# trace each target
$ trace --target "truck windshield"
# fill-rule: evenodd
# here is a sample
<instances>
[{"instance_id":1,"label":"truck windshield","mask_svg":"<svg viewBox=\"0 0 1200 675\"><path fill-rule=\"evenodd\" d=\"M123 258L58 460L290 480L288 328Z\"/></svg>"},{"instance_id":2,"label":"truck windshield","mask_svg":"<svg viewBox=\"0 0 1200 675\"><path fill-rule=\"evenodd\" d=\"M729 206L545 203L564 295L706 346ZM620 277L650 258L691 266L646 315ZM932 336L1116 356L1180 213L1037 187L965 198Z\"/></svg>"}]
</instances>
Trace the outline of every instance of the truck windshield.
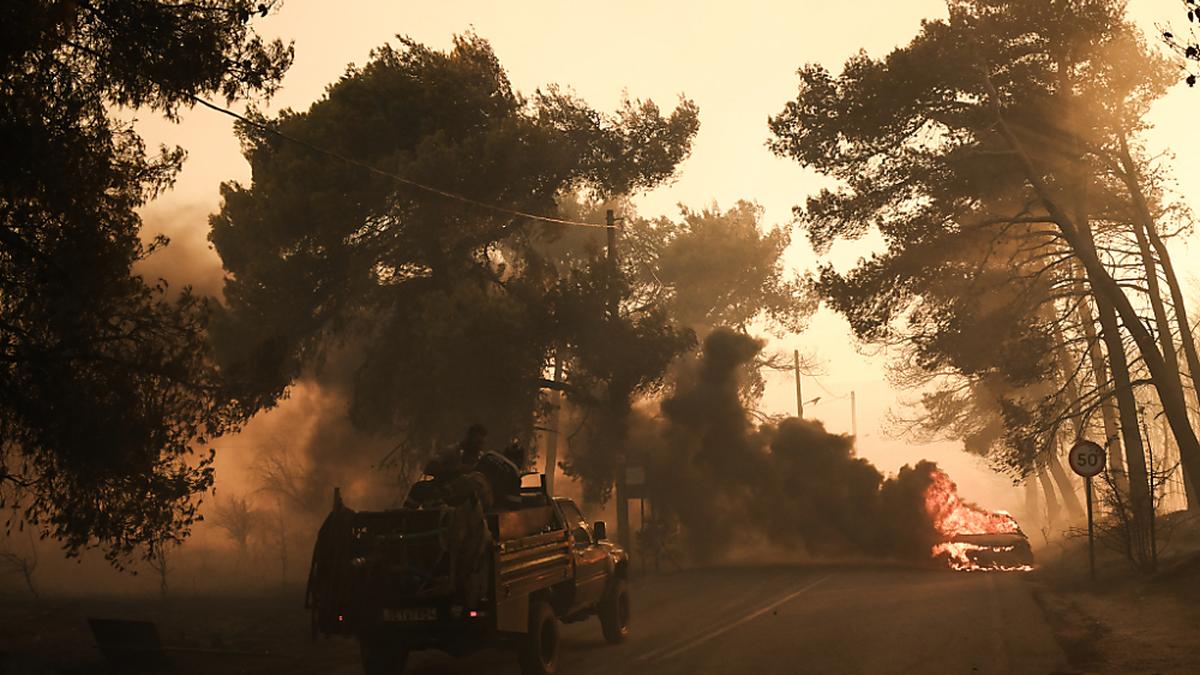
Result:
<instances>
[{"instance_id":1,"label":"truck windshield","mask_svg":"<svg viewBox=\"0 0 1200 675\"><path fill-rule=\"evenodd\" d=\"M572 536L576 545L585 545L591 543L591 534L586 521L576 506L570 502L563 501L559 504L566 520L566 524L571 530Z\"/></svg>"}]
</instances>

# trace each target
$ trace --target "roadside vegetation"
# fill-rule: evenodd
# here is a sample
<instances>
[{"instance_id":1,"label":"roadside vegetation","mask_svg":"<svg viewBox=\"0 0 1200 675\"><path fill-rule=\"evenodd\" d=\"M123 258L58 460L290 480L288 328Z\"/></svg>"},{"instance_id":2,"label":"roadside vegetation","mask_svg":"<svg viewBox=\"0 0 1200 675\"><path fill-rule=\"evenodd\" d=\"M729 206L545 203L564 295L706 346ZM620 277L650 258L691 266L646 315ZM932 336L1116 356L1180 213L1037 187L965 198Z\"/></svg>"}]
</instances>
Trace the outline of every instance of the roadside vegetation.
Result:
<instances>
[{"instance_id":1,"label":"roadside vegetation","mask_svg":"<svg viewBox=\"0 0 1200 675\"><path fill-rule=\"evenodd\" d=\"M894 524L909 473L890 478L855 457L855 439L826 433L818 422L763 414L764 373L787 364L758 338L800 333L820 305L840 313L863 345L889 350L892 384L913 394L918 404L895 412L889 431L914 441L953 439L1026 489L1028 535L1050 556L1043 578L1056 587L1078 569L1078 537L1085 507L1064 453L1079 438L1095 439L1107 450L1108 470L1096 483L1104 575L1138 588L1189 589L1193 524L1178 512L1199 510L1195 311L1177 249L1194 228L1167 162L1147 140L1150 108L1183 77L1173 56L1196 60L1187 38L1143 35L1114 0L956 0L901 47L876 58L860 52L839 69L799 63L796 91L762 130L773 153L830 179L830 189L797 200L794 223L770 223L751 195L732 204L684 205L674 214L637 213L636 195L678 177L702 123L702 110L685 95L664 104L627 95L613 110L598 110L562 83L519 92L486 37L464 32L442 51L405 37L377 47L305 109L240 115L236 130L253 177L223 184L209 234L225 283L207 297L136 272L167 240L144 241L139 210L171 185L186 157L181 147L150 151L119 112L177 117L188 106L267 101L293 60L289 44L262 41L253 27L274 5L224 0L204 3L10 3L2 11L0 87L13 104L0 113L0 133L11 153L0 179L0 501L6 515L0 567L24 594L43 595L53 546L75 558L92 549L166 600L197 579L237 576L287 589L305 576L313 532L336 484L384 506L395 504L428 458L481 422L494 440L537 447L547 428L560 436L555 467L594 509L612 508L627 462L642 462L653 515L646 550L667 547L693 561L711 560L724 536L752 519L806 553L894 554L928 549L928 522ZM788 248L806 243L818 253L869 236L880 237L881 249L846 270L825 262L806 277L783 264ZM212 447L234 434L251 460L244 475L216 489Z\"/></svg>"}]
</instances>

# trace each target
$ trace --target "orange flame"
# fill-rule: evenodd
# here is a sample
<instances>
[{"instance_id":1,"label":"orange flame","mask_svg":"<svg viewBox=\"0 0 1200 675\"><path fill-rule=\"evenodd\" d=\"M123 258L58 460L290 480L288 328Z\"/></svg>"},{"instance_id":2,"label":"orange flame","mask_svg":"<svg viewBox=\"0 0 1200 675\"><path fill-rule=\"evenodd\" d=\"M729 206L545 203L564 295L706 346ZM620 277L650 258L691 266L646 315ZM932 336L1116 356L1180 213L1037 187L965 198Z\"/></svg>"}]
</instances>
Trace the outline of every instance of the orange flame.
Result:
<instances>
[{"instance_id":1,"label":"orange flame","mask_svg":"<svg viewBox=\"0 0 1200 675\"><path fill-rule=\"evenodd\" d=\"M1005 534L1018 532L1017 524L1010 514L1002 511L993 512L964 501L958 496L956 485L945 472L938 470L932 474L933 481L925 493L925 508L938 532L949 539L964 534Z\"/></svg>"},{"instance_id":2,"label":"orange flame","mask_svg":"<svg viewBox=\"0 0 1200 675\"><path fill-rule=\"evenodd\" d=\"M1033 568L1028 565L1007 565L996 563L985 567L980 565L971 557L970 552L986 551L992 553L1012 552L1013 546L986 547L974 543L952 540L962 535L999 534L1014 534L1020 531L1014 518L1005 511L990 511L960 499L955 484L946 473L939 470L932 473L932 481L924 494L925 508L935 528L947 540L932 547L931 554L933 558L943 558L952 569L963 571L1028 571Z\"/></svg>"},{"instance_id":3,"label":"orange flame","mask_svg":"<svg viewBox=\"0 0 1200 675\"><path fill-rule=\"evenodd\" d=\"M1015 547L995 547L989 548L966 542L943 542L932 547L931 553L934 558L945 557L947 564L953 569L959 571L1030 571L1034 568L1029 565L1011 565L995 564L985 567L978 564L968 556L968 551L991 551L1004 552L1011 551Z\"/></svg>"}]
</instances>

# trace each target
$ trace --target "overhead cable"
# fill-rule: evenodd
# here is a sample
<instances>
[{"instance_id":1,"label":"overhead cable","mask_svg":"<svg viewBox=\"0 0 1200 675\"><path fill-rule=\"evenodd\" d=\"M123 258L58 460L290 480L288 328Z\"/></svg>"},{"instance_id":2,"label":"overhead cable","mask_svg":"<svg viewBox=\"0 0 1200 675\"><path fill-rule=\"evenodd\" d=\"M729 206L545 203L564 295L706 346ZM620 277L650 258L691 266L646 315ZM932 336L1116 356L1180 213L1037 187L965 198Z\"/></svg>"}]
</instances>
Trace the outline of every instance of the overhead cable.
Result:
<instances>
[{"instance_id":1,"label":"overhead cable","mask_svg":"<svg viewBox=\"0 0 1200 675\"><path fill-rule=\"evenodd\" d=\"M480 208L504 214L553 224L604 229L617 228L624 222L624 218L616 218L612 224L578 221L535 214L485 202L421 183L406 177L390 172L284 133L189 92L186 97L193 102L220 113L231 117L251 127L304 147L310 150L421 190ZM103 54L85 45L66 40L65 44L101 60L107 60ZM169 89L153 78L146 78L164 90Z\"/></svg>"},{"instance_id":2,"label":"overhead cable","mask_svg":"<svg viewBox=\"0 0 1200 675\"><path fill-rule=\"evenodd\" d=\"M606 224L572 220L536 214L489 203L428 185L382 169L292 136L233 111L194 95L188 95L191 100L205 107L233 118L251 127L304 147L314 152L424 191L467 204L507 215L560 225L607 229L612 226Z\"/></svg>"}]
</instances>

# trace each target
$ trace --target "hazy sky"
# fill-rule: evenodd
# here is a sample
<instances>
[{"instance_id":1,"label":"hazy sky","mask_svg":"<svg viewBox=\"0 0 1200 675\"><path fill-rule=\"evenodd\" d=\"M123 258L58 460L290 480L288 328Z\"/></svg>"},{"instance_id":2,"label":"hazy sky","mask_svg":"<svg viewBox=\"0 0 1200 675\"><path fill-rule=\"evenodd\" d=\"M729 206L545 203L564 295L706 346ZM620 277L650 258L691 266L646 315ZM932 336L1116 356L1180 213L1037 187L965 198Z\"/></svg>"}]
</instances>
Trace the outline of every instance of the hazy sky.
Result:
<instances>
[{"instance_id":1,"label":"hazy sky","mask_svg":"<svg viewBox=\"0 0 1200 675\"><path fill-rule=\"evenodd\" d=\"M805 62L819 62L834 70L860 47L876 57L914 37L922 19L945 16L945 3L935 0L856 2L610 2L602 5L565 2L431 2L286 0L277 13L257 23L263 36L295 41L296 61L267 110L307 108L350 63L364 64L372 48L403 34L436 48L448 48L453 34L472 30L490 41L516 89L527 92L551 82L570 87L596 108L614 110L624 92L633 98L651 98L667 109L683 94L699 104L702 125L691 154L673 184L640 196L636 201L641 215L675 214L677 202L698 208L714 201L725 207L744 197L764 206L767 224L789 224L791 207L824 184L822 178L766 150L766 120L796 94L796 69ZM847 392L857 390L860 452L886 471L928 456L944 464L969 496L1014 507L1017 495L1006 489L1008 482L949 444L914 446L884 436L879 425L885 410L898 405L898 395L883 381L882 357L868 358L857 353L842 319L822 311L805 333L773 342L770 349L800 349L817 357L827 375L805 382L805 398L823 396L819 404L806 406L806 416L823 419L832 431L850 431L850 407ZM183 144L190 155L176 188L144 211L149 223L171 235L179 249L201 257L195 275L205 283L220 279L217 256L203 247L207 214L218 209L218 182L249 177L228 117L196 108L176 126L147 115L138 125L149 143ZM1200 143L1186 121L1199 102L1200 93L1180 85L1153 112L1158 126L1151 144L1176 152L1176 174L1183 186L1200 162ZM1146 29L1179 13L1175 0L1140 0L1130 3L1132 16ZM772 376L763 406L770 412L794 411L795 395L791 377ZM836 246L828 259L843 269L871 250L871 240ZM816 258L798 229L787 262L800 274L812 266ZM1188 270L1186 251L1180 247L1181 269Z\"/></svg>"}]
</instances>

